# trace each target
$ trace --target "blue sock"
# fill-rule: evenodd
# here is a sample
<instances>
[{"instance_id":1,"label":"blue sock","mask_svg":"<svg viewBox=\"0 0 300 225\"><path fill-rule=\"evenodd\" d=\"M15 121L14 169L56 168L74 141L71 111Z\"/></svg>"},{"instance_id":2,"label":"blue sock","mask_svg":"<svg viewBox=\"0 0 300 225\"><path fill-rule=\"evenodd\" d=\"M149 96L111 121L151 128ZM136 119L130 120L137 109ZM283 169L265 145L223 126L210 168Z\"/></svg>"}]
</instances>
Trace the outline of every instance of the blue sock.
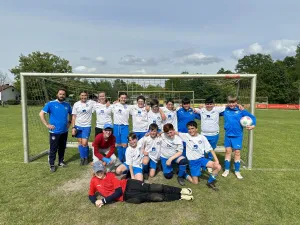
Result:
<instances>
[{"instance_id":1,"label":"blue sock","mask_svg":"<svg viewBox=\"0 0 300 225\"><path fill-rule=\"evenodd\" d=\"M235 168L235 172L240 172L240 161L235 161L234 164Z\"/></svg>"},{"instance_id":2,"label":"blue sock","mask_svg":"<svg viewBox=\"0 0 300 225\"><path fill-rule=\"evenodd\" d=\"M214 175L210 174L208 181L208 183L211 183L216 180L216 177Z\"/></svg>"},{"instance_id":3,"label":"blue sock","mask_svg":"<svg viewBox=\"0 0 300 225\"><path fill-rule=\"evenodd\" d=\"M143 172L147 174L149 173L149 164L142 164L143 168Z\"/></svg>"},{"instance_id":4,"label":"blue sock","mask_svg":"<svg viewBox=\"0 0 300 225\"><path fill-rule=\"evenodd\" d=\"M123 150L122 146L117 146L118 157L121 162L123 162Z\"/></svg>"},{"instance_id":5,"label":"blue sock","mask_svg":"<svg viewBox=\"0 0 300 225\"><path fill-rule=\"evenodd\" d=\"M229 160L225 160L224 163L225 170L230 170L230 161Z\"/></svg>"},{"instance_id":6,"label":"blue sock","mask_svg":"<svg viewBox=\"0 0 300 225\"><path fill-rule=\"evenodd\" d=\"M79 155L80 153L80 158L84 158L84 149L82 148L85 148L81 145L78 145Z\"/></svg>"},{"instance_id":7,"label":"blue sock","mask_svg":"<svg viewBox=\"0 0 300 225\"><path fill-rule=\"evenodd\" d=\"M186 173L186 165L179 165L178 177L184 177Z\"/></svg>"},{"instance_id":8,"label":"blue sock","mask_svg":"<svg viewBox=\"0 0 300 225\"><path fill-rule=\"evenodd\" d=\"M213 160L213 156L211 152L208 152L207 157L209 160Z\"/></svg>"},{"instance_id":9,"label":"blue sock","mask_svg":"<svg viewBox=\"0 0 300 225\"><path fill-rule=\"evenodd\" d=\"M82 147L84 148L84 155L85 157L83 158L88 158L89 154L89 146Z\"/></svg>"}]
</instances>

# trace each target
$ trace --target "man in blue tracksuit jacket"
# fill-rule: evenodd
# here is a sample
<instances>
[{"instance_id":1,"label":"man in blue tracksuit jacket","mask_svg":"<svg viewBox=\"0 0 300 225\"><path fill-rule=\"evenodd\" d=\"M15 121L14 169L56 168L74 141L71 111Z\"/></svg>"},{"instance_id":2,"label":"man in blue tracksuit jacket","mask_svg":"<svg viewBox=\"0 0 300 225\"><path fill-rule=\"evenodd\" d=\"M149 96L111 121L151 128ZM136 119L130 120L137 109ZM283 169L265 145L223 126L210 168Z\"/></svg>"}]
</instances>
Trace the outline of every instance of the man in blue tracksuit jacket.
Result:
<instances>
[{"instance_id":1,"label":"man in blue tracksuit jacket","mask_svg":"<svg viewBox=\"0 0 300 225\"><path fill-rule=\"evenodd\" d=\"M242 179L240 171L240 152L242 147L243 137L243 127L240 123L240 119L245 116L249 116L252 120L252 125L246 127L247 130L253 130L256 125L256 117L250 113L246 110L240 110L237 104L237 97L233 96L228 96L228 105L224 112L224 123L225 135L224 144L226 152L224 164L225 170L222 175L223 177L227 177L229 173L230 168L230 164L232 149L234 152L234 160L235 174L238 179Z\"/></svg>"}]
</instances>

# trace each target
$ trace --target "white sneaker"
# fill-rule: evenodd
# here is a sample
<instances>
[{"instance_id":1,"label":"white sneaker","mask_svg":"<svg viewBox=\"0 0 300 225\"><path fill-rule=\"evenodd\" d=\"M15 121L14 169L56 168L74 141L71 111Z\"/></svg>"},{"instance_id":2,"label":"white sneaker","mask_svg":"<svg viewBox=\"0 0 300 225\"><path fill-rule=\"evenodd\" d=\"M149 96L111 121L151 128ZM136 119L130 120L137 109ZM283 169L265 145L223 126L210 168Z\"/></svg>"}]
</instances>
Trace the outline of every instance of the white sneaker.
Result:
<instances>
[{"instance_id":1,"label":"white sneaker","mask_svg":"<svg viewBox=\"0 0 300 225\"><path fill-rule=\"evenodd\" d=\"M179 200L183 200L192 201L194 200L194 197L190 195L181 195L181 199Z\"/></svg>"},{"instance_id":2,"label":"white sneaker","mask_svg":"<svg viewBox=\"0 0 300 225\"><path fill-rule=\"evenodd\" d=\"M240 172L235 172L236 177L239 179L243 179L243 177Z\"/></svg>"},{"instance_id":3,"label":"white sneaker","mask_svg":"<svg viewBox=\"0 0 300 225\"><path fill-rule=\"evenodd\" d=\"M229 170L225 170L222 174L223 177L227 177L229 174Z\"/></svg>"},{"instance_id":4,"label":"white sneaker","mask_svg":"<svg viewBox=\"0 0 300 225\"><path fill-rule=\"evenodd\" d=\"M212 168L207 168L207 171L211 174L213 170Z\"/></svg>"},{"instance_id":5,"label":"white sneaker","mask_svg":"<svg viewBox=\"0 0 300 225\"><path fill-rule=\"evenodd\" d=\"M182 188L180 193L183 195L192 195L192 189L190 188Z\"/></svg>"}]
</instances>

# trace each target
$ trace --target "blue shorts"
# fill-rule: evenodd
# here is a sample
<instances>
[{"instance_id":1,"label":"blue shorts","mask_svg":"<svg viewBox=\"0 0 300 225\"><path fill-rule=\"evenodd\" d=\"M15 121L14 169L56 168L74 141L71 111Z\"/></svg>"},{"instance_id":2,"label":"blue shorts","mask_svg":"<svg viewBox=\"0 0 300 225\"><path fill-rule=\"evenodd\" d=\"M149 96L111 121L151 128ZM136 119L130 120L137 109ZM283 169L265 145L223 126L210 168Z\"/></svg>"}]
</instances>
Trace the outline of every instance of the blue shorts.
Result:
<instances>
[{"instance_id":1,"label":"blue shorts","mask_svg":"<svg viewBox=\"0 0 300 225\"><path fill-rule=\"evenodd\" d=\"M136 135L138 140L139 140L144 137L147 132L134 132Z\"/></svg>"},{"instance_id":2,"label":"blue shorts","mask_svg":"<svg viewBox=\"0 0 300 225\"><path fill-rule=\"evenodd\" d=\"M166 165L166 163L168 159L163 157L160 157L161 161L161 163L163 171L164 174L171 173L173 170L172 164L177 163L178 158L183 156L178 156L180 157L175 158L172 162L170 166Z\"/></svg>"},{"instance_id":3,"label":"blue shorts","mask_svg":"<svg viewBox=\"0 0 300 225\"><path fill-rule=\"evenodd\" d=\"M212 148L215 149L217 145L219 137L219 134L212 136L205 136L209 142Z\"/></svg>"},{"instance_id":4,"label":"blue shorts","mask_svg":"<svg viewBox=\"0 0 300 225\"><path fill-rule=\"evenodd\" d=\"M136 174L141 173L142 175L143 171L142 173L142 168L137 167L133 167L133 172L135 176ZM129 171L129 165L128 165L125 163L122 164L127 168L127 171Z\"/></svg>"},{"instance_id":5,"label":"blue shorts","mask_svg":"<svg viewBox=\"0 0 300 225\"><path fill-rule=\"evenodd\" d=\"M189 162L190 172L192 177L199 177L201 173L200 171L201 167L206 167L207 163L211 161L206 158L203 157L195 160L189 160Z\"/></svg>"},{"instance_id":6,"label":"blue shorts","mask_svg":"<svg viewBox=\"0 0 300 225\"><path fill-rule=\"evenodd\" d=\"M224 144L225 148L228 147L232 147L233 150L241 150L242 148L243 137L241 136L235 137L231 137L225 136L224 140Z\"/></svg>"},{"instance_id":7,"label":"blue shorts","mask_svg":"<svg viewBox=\"0 0 300 225\"><path fill-rule=\"evenodd\" d=\"M75 125L76 133L75 137L78 138L88 139L90 135L91 131L91 127L84 127L76 126Z\"/></svg>"},{"instance_id":8,"label":"blue shorts","mask_svg":"<svg viewBox=\"0 0 300 225\"><path fill-rule=\"evenodd\" d=\"M150 161L149 162L149 167L152 169L156 170L157 166L157 163L155 162L149 157Z\"/></svg>"},{"instance_id":9,"label":"blue shorts","mask_svg":"<svg viewBox=\"0 0 300 225\"><path fill-rule=\"evenodd\" d=\"M128 125L118 125L114 124L113 133L116 139L116 144L126 144L128 143L129 127Z\"/></svg>"}]
</instances>

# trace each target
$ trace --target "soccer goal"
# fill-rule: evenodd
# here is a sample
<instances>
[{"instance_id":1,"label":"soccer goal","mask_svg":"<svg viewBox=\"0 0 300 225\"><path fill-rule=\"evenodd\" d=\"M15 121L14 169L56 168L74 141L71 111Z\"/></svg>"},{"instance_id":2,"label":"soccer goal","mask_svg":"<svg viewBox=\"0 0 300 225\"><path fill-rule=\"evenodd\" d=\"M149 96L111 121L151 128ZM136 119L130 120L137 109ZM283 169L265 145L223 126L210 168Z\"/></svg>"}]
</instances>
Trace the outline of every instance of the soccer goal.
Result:
<instances>
[{"instance_id":1,"label":"soccer goal","mask_svg":"<svg viewBox=\"0 0 300 225\"><path fill-rule=\"evenodd\" d=\"M99 92L103 91L113 100L117 99L119 91L123 90L128 92L128 97L132 99L136 98L138 94L146 95L150 93L154 94L156 90L161 95L160 99L164 105L164 98L180 99L183 97L189 97L193 103L194 99L204 99L208 97L213 97L217 105L222 105L226 104L226 99L228 95L238 95L240 104L243 104L253 115L255 112L256 74L216 74L210 75L204 74L161 75L107 74L86 74L64 73L21 73L22 118L23 130L24 162L27 163L49 152L49 135L47 129L41 122L39 117L39 113L43 107L48 101L56 99L57 89L64 87L67 91L67 100L72 105L79 100L79 93L84 90L88 92L90 99L97 100L97 96ZM245 131L243 144L242 159L247 168L252 168L253 143L253 131ZM220 138L217 150L224 151L223 142L223 125L221 122L220 127ZM69 131L68 143L67 147L76 147L76 139L72 137ZM92 131L95 123L93 120ZM191 105L195 107L199 107L195 104ZM91 142L93 139L93 135L91 135Z\"/></svg>"}]
</instances>

